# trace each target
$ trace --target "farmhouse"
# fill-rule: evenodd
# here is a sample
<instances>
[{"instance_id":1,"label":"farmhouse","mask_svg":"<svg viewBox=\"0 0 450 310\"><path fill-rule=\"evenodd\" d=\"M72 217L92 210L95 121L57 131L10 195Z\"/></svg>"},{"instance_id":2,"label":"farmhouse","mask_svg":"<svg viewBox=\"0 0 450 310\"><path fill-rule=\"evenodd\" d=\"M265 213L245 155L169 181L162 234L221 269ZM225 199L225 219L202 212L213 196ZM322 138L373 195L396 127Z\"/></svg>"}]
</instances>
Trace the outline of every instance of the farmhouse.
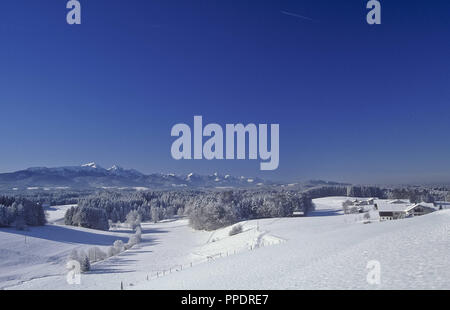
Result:
<instances>
[{"instance_id":1,"label":"farmhouse","mask_svg":"<svg viewBox=\"0 0 450 310\"><path fill-rule=\"evenodd\" d=\"M430 213L436 211L435 207L429 203L419 203L415 204L404 202L399 200L395 200L387 203L380 203L377 205L380 217L380 221L401 219L409 217L418 216Z\"/></svg>"},{"instance_id":2,"label":"farmhouse","mask_svg":"<svg viewBox=\"0 0 450 310\"><path fill-rule=\"evenodd\" d=\"M348 199L342 203L343 208L344 207L353 206L361 206L370 205L374 205L374 198L370 198L366 200L360 200L356 198L352 200Z\"/></svg>"},{"instance_id":3,"label":"farmhouse","mask_svg":"<svg viewBox=\"0 0 450 310\"><path fill-rule=\"evenodd\" d=\"M344 214L357 213L363 213L367 211L368 211L367 205L368 206L374 206L374 198L370 198L366 200L360 200L356 198L352 200L348 199L342 203Z\"/></svg>"}]
</instances>

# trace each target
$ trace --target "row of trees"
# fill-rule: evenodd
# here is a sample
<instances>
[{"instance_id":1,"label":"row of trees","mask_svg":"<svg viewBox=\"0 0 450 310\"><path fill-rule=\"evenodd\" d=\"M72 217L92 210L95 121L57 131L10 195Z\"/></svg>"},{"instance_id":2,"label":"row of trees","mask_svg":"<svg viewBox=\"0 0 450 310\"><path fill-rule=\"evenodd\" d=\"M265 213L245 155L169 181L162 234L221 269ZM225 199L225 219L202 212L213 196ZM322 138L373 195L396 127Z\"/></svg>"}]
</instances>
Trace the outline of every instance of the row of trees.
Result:
<instances>
[{"instance_id":1,"label":"row of trees","mask_svg":"<svg viewBox=\"0 0 450 310\"><path fill-rule=\"evenodd\" d=\"M354 197L371 197L382 198L386 198L387 192L387 191L388 190L377 187L371 186L348 186L347 189L347 195L345 196Z\"/></svg>"},{"instance_id":2,"label":"row of trees","mask_svg":"<svg viewBox=\"0 0 450 310\"><path fill-rule=\"evenodd\" d=\"M311 199L326 197L335 196L362 197L368 197L387 198L388 189L383 189L378 187L370 186L338 186L323 186L311 188L303 192L308 195Z\"/></svg>"},{"instance_id":3,"label":"row of trees","mask_svg":"<svg viewBox=\"0 0 450 310\"><path fill-rule=\"evenodd\" d=\"M65 224L96 229L106 230L110 227L109 223L125 222L130 223L133 229L140 224L141 221L150 221L157 222L161 220L174 217L176 215L183 215L185 206L198 192L185 191L155 192L130 192L108 191L94 194L78 199L78 206L68 209L65 215Z\"/></svg>"},{"instance_id":4,"label":"row of trees","mask_svg":"<svg viewBox=\"0 0 450 310\"><path fill-rule=\"evenodd\" d=\"M69 261L73 260L78 262L80 266L81 272L88 272L91 268L91 263L98 262L119 254L126 250L127 250L140 243L141 241L141 237L142 231L140 225L135 227L135 233L129 239L127 243L125 243L121 240L116 240L113 245L109 247L106 253L98 247L93 247L89 249L87 253L82 250L78 252L75 248L70 254L69 257Z\"/></svg>"},{"instance_id":5,"label":"row of trees","mask_svg":"<svg viewBox=\"0 0 450 310\"><path fill-rule=\"evenodd\" d=\"M35 226L44 225L46 222L45 213L42 206L38 204L32 202L26 199L3 196L0 196L0 227L6 227L13 226L19 229L24 229L28 226Z\"/></svg>"},{"instance_id":6,"label":"row of trees","mask_svg":"<svg viewBox=\"0 0 450 310\"><path fill-rule=\"evenodd\" d=\"M194 191L185 190L181 191L163 191L130 193L126 192L104 192L79 199L78 206L70 208L65 214L65 224L105 230L109 229L109 223L126 222L133 228L139 225L141 221L157 221L185 214L189 216L191 225L197 229L206 229L210 230L229 225L244 219L291 216L294 211L309 211L313 206L310 197L306 194L294 191L274 190L263 190L259 191L251 190L219 191Z\"/></svg>"},{"instance_id":7,"label":"row of trees","mask_svg":"<svg viewBox=\"0 0 450 310\"><path fill-rule=\"evenodd\" d=\"M79 199L78 204L79 207L97 208L105 211L107 219L114 223L127 221L127 215L132 211L136 211L140 217L142 221L152 221L156 222L164 219L171 218L175 215L180 215L184 214L184 209L186 204L191 198L196 196L198 192L192 191L168 191L128 192L109 191L98 193Z\"/></svg>"},{"instance_id":8,"label":"row of trees","mask_svg":"<svg viewBox=\"0 0 450 310\"><path fill-rule=\"evenodd\" d=\"M171 218L175 215L180 215L184 214L184 207L194 194L190 192L180 192L176 191L170 192L148 192L144 193L107 191L94 194L79 199L78 205L67 210L65 216L65 224L70 225L103 230L109 230L110 223L127 222L133 230L142 221L151 221L156 222L167 218Z\"/></svg>"},{"instance_id":9,"label":"row of trees","mask_svg":"<svg viewBox=\"0 0 450 310\"><path fill-rule=\"evenodd\" d=\"M72 190L68 189L46 190L18 190L10 191L5 192L5 195L12 195L16 197L21 197L36 203L43 205L49 205L53 206L60 205L77 204L79 199L87 196L96 192L92 190Z\"/></svg>"},{"instance_id":10,"label":"row of trees","mask_svg":"<svg viewBox=\"0 0 450 310\"><path fill-rule=\"evenodd\" d=\"M305 192L311 199L332 196L364 197L374 197L382 199L407 199L414 203L417 202L434 202L436 198L443 196L441 191L438 196L434 190L427 188L406 187L390 188L382 188L374 186L352 186L323 186L309 189Z\"/></svg>"},{"instance_id":11,"label":"row of trees","mask_svg":"<svg viewBox=\"0 0 450 310\"><path fill-rule=\"evenodd\" d=\"M435 201L435 199L440 197L434 195L433 192L428 189L422 188L393 188L388 191L386 196L390 199L408 199L411 203L427 202L431 203Z\"/></svg>"}]
</instances>

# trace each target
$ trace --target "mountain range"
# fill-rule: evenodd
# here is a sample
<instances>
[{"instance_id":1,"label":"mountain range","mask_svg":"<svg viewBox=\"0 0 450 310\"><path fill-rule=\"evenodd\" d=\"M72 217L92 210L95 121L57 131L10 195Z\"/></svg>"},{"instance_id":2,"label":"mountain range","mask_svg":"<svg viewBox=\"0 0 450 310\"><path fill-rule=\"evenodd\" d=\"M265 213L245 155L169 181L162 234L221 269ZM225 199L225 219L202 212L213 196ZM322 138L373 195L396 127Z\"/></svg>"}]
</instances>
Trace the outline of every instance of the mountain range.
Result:
<instances>
[{"instance_id":1,"label":"mountain range","mask_svg":"<svg viewBox=\"0 0 450 310\"><path fill-rule=\"evenodd\" d=\"M44 167L35 167L9 173L0 173L0 189L6 190L17 189L15 190L30 189L56 189L60 188L81 189L108 188L117 188L156 189L185 187L189 188L234 187L250 187L275 184L259 178L237 177L229 175L221 175L217 173L210 175L202 175L191 173L186 175L166 174L145 174L133 169L126 169L116 165L106 169L93 162L79 166L70 166L50 168Z\"/></svg>"}]
</instances>

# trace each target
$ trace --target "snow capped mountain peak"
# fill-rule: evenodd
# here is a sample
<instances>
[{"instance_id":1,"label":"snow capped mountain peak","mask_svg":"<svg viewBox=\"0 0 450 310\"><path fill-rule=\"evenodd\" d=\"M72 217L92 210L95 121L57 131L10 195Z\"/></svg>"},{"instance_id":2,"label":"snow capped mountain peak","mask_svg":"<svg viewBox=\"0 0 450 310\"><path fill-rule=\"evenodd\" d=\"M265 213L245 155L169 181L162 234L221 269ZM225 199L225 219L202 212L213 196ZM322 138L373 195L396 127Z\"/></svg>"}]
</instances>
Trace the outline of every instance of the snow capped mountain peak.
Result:
<instances>
[{"instance_id":1,"label":"snow capped mountain peak","mask_svg":"<svg viewBox=\"0 0 450 310\"><path fill-rule=\"evenodd\" d=\"M94 162L92 162L85 164L81 165L81 167L87 167L96 169L97 168L102 168Z\"/></svg>"},{"instance_id":2,"label":"snow capped mountain peak","mask_svg":"<svg viewBox=\"0 0 450 310\"><path fill-rule=\"evenodd\" d=\"M107 169L107 171L111 174L119 176L127 177L132 176L137 177L135 176L140 176L144 175L140 172L136 170L132 169L126 169L118 165L113 165L113 166Z\"/></svg>"},{"instance_id":3,"label":"snow capped mountain peak","mask_svg":"<svg viewBox=\"0 0 450 310\"><path fill-rule=\"evenodd\" d=\"M123 168L117 165L114 165L106 170L111 171L115 171L124 170Z\"/></svg>"}]
</instances>

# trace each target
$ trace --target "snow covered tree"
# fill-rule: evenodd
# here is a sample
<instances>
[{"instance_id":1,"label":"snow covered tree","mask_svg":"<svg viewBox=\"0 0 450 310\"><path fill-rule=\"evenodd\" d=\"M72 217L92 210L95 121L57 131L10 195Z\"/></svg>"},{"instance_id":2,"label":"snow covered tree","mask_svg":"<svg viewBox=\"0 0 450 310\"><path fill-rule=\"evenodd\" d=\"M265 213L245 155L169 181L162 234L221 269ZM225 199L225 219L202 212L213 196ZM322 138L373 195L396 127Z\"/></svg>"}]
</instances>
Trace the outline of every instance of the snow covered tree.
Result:
<instances>
[{"instance_id":1,"label":"snow covered tree","mask_svg":"<svg viewBox=\"0 0 450 310\"><path fill-rule=\"evenodd\" d=\"M108 247L107 253L107 257L111 257L117 254L116 253L114 246L113 248L113 246L109 246L111 247Z\"/></svg>"},{"instance_id":2,"label":"snow covered tree","mask_svg":"<svg viewBox=\"0 0 450 310\"><path fill-rule=\"evenodd\" d=\"M184 208L182 207L178 209L177 214L179 216L184 216Z\"/></svg>"},{"instance_id":3,"label":"snow covered tree","mask_svg":"<svg viewBox=\"0 0 450 310\"><path fill-rule=\"evenodd\" d=\"M140 242L139 238L135 235L134 235L130 237L128 243L127 243L129 247L130 248L139 243Z\"/></svg>"},{"instance_id":4,"label":"snow covered tree","mask_svg":"<svg viewBox=\"0 0 450 310\"><path fill-rule=\"evenodd\" d=\"M151 212L152 221L155 223L157 223L160 219L160 211L158 207L152 207Z\"/></svg>"},{"instance_id":5,"label":"snow covered tree","mask_svg":"<svg viewBox=\"0 0 450 310\"><path fill-rule=\"evenodd\" d=\"M27 226L26 223L25 216L25 212L24 208L22 204L18 204L17 206L17 210L15 222L15 228L18 230L25 230Z\"/></svg>"},{"instance_id":6,"label":"snow covered tree","mask_svg":"<svg viewBox=\"0 0 450 310\"><path fill-rule=\"evenodd\" d=\"M130 228L134 230L137 226L141 224L141 216L138 212L137 210L133 210L129 212L126 217L126 222L130 227Z\"/></svg>"},{"instance_id":7,"label":"snow covered tree","mask_svg":"<svg viewBox=\"0 0 450 310\"><path fill-rule=\"evenodd\" d=\"M93 247L88 250L88 255L90 263L91 262L95 262L103 260L107 257L106 253L104 253L101 249L97 247Z\"/></svg>"},{"instance_id":8,"label":"snow covered tree","mask_svg":"<svg viewBox=\"0 0 450 310\"><path fill-rule=\"evenodd\" d=\"M229 232L229 236L231 236L241 233L243 230L243 228L241 224L237 224L239 225L234 225Z\"/></svg>"},{"instance_id":9,"label":"snow covered tree","mask_svg":"<svg viewBox=\"0 0 450 310\"><path fill-rule=\"evenodd\" d=\"M124 251L124 244L122 240L116 240L113 244L114 249L116 254L118 254Z\"/></svg>"},{"instance_id":10,"label":"snow covered tree","mask_svg":"<svg viewBox=\"0 0 450 310\"><path fill-rule=\"evenodd\" d=\"M81 251L79 255L79 259L81 270L82 272L86 272L90 270L91 268L90 262L89 258L84 251Z\"/></svg>"},{"instance_id":11,"label":"snow covered tree","mask_svg":"<svg viewBox=\"0 0 450 310\"><path fill-rule=\"evenodd\" d=\"M8 220L8 215L7 217L8 212L8 208L5 206L0 204L0 227L5 227L9 225Z\"/></svg>"},{"instance_id":12,"label":"snow covered tree","mask_svg":"<svg viewBox=\"0 0 450 310\"><path fill-rule=\"evenodd\" d=\"M69 256L69 260L72 260L79 261L79 257L78 252L76 249L73 249L70 254Z\"/></svg>"},{"instance_id":13,"label":"snow covered tree","mask_svg":"<svg viewBox=\"0 0 450 310\"><path fill-rule=\"evenodd\" d=\"M142 232L142 228L139 224L139 226L137 226L135 230L135 234L141 236Z\"/></svg>"}]
</instances>

